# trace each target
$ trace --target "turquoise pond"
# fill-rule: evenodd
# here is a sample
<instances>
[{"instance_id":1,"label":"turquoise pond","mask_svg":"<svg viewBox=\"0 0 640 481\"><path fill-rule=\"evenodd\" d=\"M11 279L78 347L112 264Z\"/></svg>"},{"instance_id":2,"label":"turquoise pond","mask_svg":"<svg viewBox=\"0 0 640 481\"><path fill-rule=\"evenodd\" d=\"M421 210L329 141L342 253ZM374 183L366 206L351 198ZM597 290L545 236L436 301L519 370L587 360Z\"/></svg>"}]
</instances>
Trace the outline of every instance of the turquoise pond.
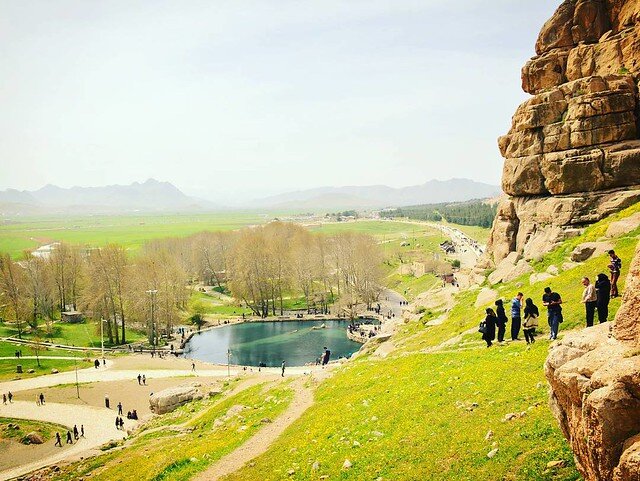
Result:
<instances>
[{"instance_id":1,"label":"turquoise pond","mask_svg":"<svg viewBox=\"0 0 640 481\"><path fill-rule=\"evenodd\" d=\"M231 364L254 366L264 363L271 367L278 367L285 359L287 366L300 366L314 362L321 354L325 345L331 352L331 358L348 357L360 349L361 345L347 338L348 321L340 320L324 320L320 321L251 322L224 326L195 334L185 347L184 356L199 360L221 364L227 364L227 349L231 350ZM320 328L323 323L326 327Z\"/></svg>"}]
</instances>

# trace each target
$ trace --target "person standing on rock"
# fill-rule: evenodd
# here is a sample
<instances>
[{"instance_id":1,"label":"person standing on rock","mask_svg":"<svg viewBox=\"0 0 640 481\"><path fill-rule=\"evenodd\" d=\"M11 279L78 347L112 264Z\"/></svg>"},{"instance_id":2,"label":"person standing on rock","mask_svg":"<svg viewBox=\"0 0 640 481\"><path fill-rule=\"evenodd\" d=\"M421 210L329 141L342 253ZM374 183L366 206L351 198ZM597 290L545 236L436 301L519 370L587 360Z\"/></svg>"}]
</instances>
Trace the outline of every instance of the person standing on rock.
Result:
<instances>
[{"instance_id":1,"label":"person standing on rock","mask_svg":"<svg viewBox=\"0 0 640 481\"><path fill-rule=\"evenodd\" d=\"M594 317L597 304L597 296L595 287L590 281L588 277L583 277L582 281L582 285L585 287L582 296L582 301L585 305L586 315L586 327L592 327L594 322Z\"/></svg>"},{"instance_id":2,"label":"person standing on rock","mask_svg":"<svg viewBox=\"0 0 640 481\"><path fill-rule=\"evenodd\" d=\"M495 300L496 311L495 312L497 320L496 319L496 324L498 328L497 337L498 342L501 343L504 341L504 337L506 330L506 324L508 321L502 299Z\"/></svg>"},{"instance_id":3,"label":"person standing on rock","mask_svg":"<svg viewBox=\"0 0 640 481\"><path fill-rule=\"evenodd\" d=\"M597 277L595 284L597 298L597 302L596 306L598 314L598 319L599 323L607 322L608 318L608 308L610 300L611 286L609 279L606 274L600 273Z\"/></svg>"},{"instance_id":4,"label":"person standing on rock","mask_svg":"<svg viewBox=\"0 0 640 481\"><path fill-rule=\"evenodd\" d=\"M527 344L533 344L535 341L535 330L538 325L539 309L533 302L532 298L527 298L525 302L524 315L524 319L523 330Z\"/></svg>"},{"instance_id":5,"label":"person standing on rock","mask_svg":"<svg viewBox=\"0 0 640 481\"><path fill-rule=\"evenodd\" d=\"M622 261L616 254L614 250L609 250L608 253L610 257L610 262L609 266L611 276L610 280L611 284L611 297L615 298L619 296L617 284L620 274L622 266Z\"/></svg>"},{"instance_id":6,"label":"person standing on rock","mask_svg":"<svg viewBox=\"0 0 640 481\"><path fill-rule=\"evenodd\" d=\"M486 316L484 322L484 330L482 338L487 344L487 348L491 347L495 338L496 329L496 325L498 321L496 314L491 308L487 308L485 312Z\"/></svg>"},{"instance_id":7,"label":"person standing on rock","mask_svg":"<svg viewBox=\"0 0 640 481\"><path fill-rule=\"evenodd\" d=\"M511 336L513 341L519 340L518 338L521 326L521 315L522 305L523 293L519 292L516 297L512 300L511 307L511 315L512 319L511 330Z\"/></svg>"}]
</instances>

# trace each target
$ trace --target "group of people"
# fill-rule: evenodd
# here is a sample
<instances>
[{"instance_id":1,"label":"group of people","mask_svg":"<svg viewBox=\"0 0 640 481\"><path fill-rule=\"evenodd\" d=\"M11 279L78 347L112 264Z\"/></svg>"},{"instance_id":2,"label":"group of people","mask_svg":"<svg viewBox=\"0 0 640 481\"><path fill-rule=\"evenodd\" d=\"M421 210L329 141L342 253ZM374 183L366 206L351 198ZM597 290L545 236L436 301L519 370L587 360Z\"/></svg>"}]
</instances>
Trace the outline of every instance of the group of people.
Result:
<instances>
[{"instance_id":1,"label":"group of people","mask_svg":"<svg viewBox=\"0 0 640 481\"><path fill-rule=\"evenodd\" d=\"M146 375L142 374L138 374L137 379L139 385L146 385Z\"/></svg>"},{"instance_id":2,"label":"group of people","mask_svg":"<svg viewBox=\"0 0 640 481\"><path fill-rule=\"evenodd\" d=\"M74 440L78 441L80 437L85 437L84 427L82 424L79 431L76 424L73 428L73 436L71 431L68 429L66 436L66 444L73 444ZM62 439L60 433L57 431L55 435L56 439L55 447L56 446L62 447Z\"/></svg>"},{"instance_id":3,"label":"group of people","mask_svg":"<svg viewBox=\"0 0 640 481\"><path fill-rule=\"evenodd\" d=\"M7 404L7 400L10 404L12 403L13 395L9 390L7 394L3 393L3 404L5 405Z\"/></svg>"},{"instance_id":4,"label":"group of people","mask_svg":"<svg viewBox=\"0 0 640 481\"><path fill-rule=\"evenodd\" d=\"M600 323L607 322L610 298L619 296L617 283L622 267L622 261L616 254L614 250L609 250L610 263L608 267L610 271L610 277L603 273L598 274L594 283L587 277L582 278L583 291L582 301L585 305L586 327L593 327L596 311ZM520 291L511 303L511 339L516 342L522 326L527 344L535 343L535 330L538 325L539 310L531 298L527 298L522 313L522 303L523 295ZM482 334L482 338L487 343L487 347L491 346L496 337L496 328L498 342L503 343L508 321L502 299L495 301L496 309L486 308L486 318L481 322L479 330ZM542 299L542 303L547 309L547 318L550 329L550 340L557 339L559 327L563 320L562 306L563 302L561 295L546 286Z\"/></svg>"}]
</instances>

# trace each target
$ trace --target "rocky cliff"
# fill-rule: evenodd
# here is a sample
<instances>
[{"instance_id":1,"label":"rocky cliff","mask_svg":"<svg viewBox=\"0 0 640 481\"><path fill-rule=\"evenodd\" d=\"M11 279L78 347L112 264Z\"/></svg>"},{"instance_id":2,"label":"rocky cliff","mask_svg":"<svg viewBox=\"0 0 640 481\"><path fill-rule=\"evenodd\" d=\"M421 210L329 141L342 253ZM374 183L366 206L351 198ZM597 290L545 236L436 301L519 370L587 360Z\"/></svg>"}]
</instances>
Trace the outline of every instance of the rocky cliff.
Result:
<instances>
[{"instance_id":1,"label":"rocky cliff","mask_svg":"<svg viewBox=\"0 0 640 481\"><path fill-rule=\"evenodd\" d=\"M566 0L542 29L536 44L536 55L522 69L522 87L533 96L520 105L513 117L511 130L498 141L504 160L502 187L507 196L500 204L489 242L487 265L497 265L513 251L527 259L534 259L583 227L640 200L640 145L638 81L640 77L640 0Z\"/></svg>"},{"instance_id":2,"label":"rocky cliff","mask_svg":"<svg viewBox=\"0 0 640 481\"><path fill-rule=\"evenodd\" d=\"M569 335L553 346L545 365L545 374L552 388L550 400L551 408L574 452L577 466L587 481L640 481L640 248L638 248L627 278L623 303L612 324L602 324Z\"/></svg>"}]
</instances>

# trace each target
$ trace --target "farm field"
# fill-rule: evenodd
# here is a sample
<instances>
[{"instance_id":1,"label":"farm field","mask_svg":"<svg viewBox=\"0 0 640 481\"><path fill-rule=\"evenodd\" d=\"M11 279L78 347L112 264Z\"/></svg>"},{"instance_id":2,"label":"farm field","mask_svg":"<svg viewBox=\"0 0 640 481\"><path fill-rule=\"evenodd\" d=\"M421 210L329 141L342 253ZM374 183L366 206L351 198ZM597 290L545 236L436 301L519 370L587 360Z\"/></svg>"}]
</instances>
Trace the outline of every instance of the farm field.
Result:
<instances>
[{"instance_id":1,"label":"farm field","mask_svg":"<svg viewBox=\"0 0 640 481\"><path fill-rule=\"evenodd\" d=\"M139 249L145 242L153 239L171 237L182 237L206 230L217 231L238 229L245 226L263 223L270 220L272 216L266 214L236 212L228 213L177 214L157 215L98 215L90 216L26 218L22 220L5 221L0 228L0 252L8 252L15 258L19 257L24 249L34 249L41 245L58 241L95 246L117 243L125 246L132 251Z\"/></svg>"}]
</instances>

